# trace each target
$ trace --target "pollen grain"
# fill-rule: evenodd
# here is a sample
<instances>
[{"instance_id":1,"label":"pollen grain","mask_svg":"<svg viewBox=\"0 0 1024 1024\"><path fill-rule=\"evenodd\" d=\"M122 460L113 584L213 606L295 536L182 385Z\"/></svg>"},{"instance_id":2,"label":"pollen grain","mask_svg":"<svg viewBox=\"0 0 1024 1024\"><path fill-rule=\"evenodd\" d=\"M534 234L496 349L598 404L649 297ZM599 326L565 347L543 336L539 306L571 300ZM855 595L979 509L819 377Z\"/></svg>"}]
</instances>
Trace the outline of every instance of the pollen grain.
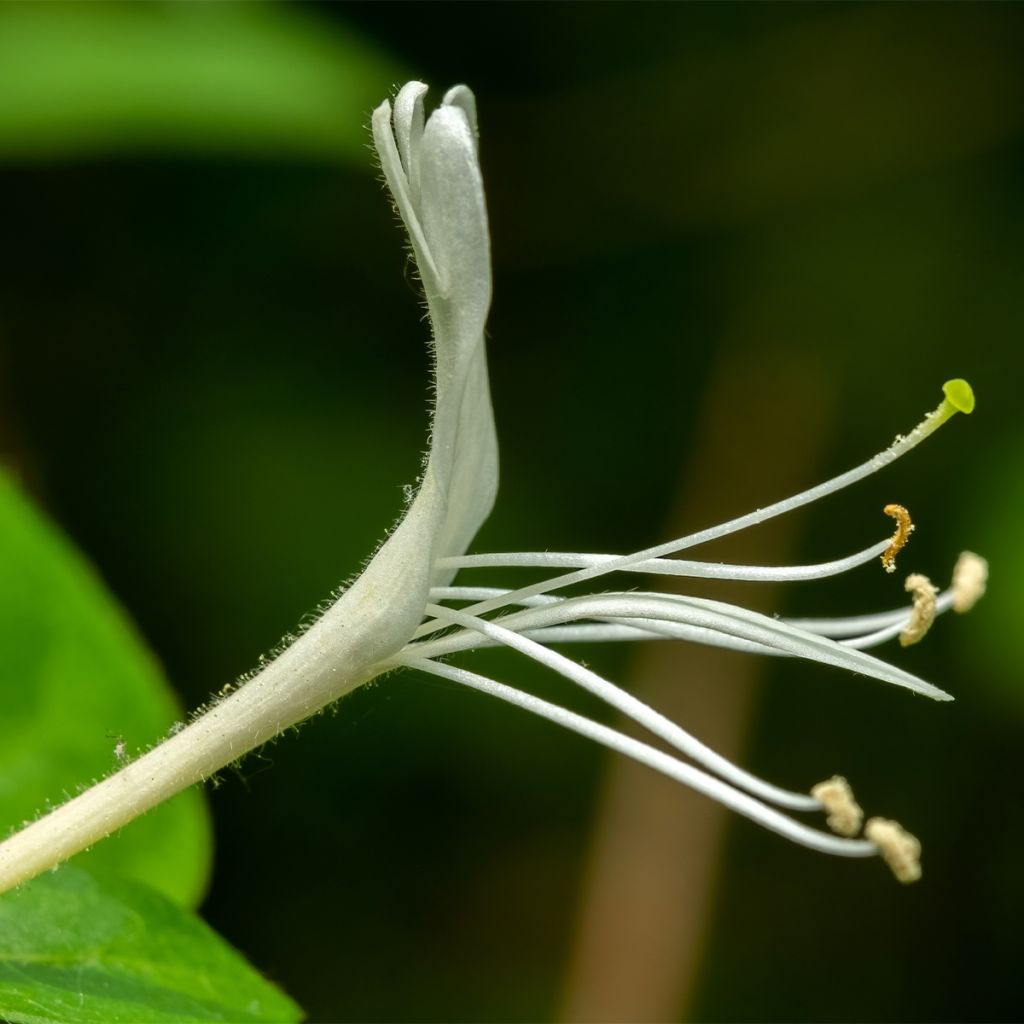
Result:
<instances>
[{"instance_id":1,"label":"pollen grain","mask_svg":"<svg viewBox=\"0 0 1024 1024\"><path fill-rule=\"evenodd\" d=\"M888 547L881 556L882 564L886 572L891 573L895 571L895 558L907 543L910 535L915 529L908 511L904 506L894 503L885 505L883 512L896 520L897 526Z\"/></svg>"}]
</instances>

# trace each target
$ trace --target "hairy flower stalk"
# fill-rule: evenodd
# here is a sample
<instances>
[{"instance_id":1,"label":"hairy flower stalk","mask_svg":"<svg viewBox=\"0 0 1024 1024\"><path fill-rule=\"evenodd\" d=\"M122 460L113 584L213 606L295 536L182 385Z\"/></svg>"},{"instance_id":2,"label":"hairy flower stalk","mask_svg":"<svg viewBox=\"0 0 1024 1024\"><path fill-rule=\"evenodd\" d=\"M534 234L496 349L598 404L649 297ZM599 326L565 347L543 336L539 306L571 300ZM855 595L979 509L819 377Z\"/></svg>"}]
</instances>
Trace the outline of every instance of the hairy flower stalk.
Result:
<instances>
[{"instance_id":1,"label":"hairy flower stalk","mask_svg":"<svg viewBox=\"0 0 1024 1024\"><path fill-rule=\"evenodd\" d=\"M918 876L917 841L893 822L874 818L860 839L861 812L846 782L838 776L806 793L791 792L758 778L711 750L677 724L549 645L585 641L681 639L761 654L805 658L873 677L940 701L951 697L922 679L864 653L864 649L901 635L906 644L922 637L935 616L951 608L965 612L984 591L986 565L978 556L962 555L950 589L939 594L924 577L911 577L912 607L845 619L776 619L722 602L673 594L628 590L565 594L564 589L621 572L758 581L823 579L881 558L888 570L913 526L901 505L885 508L898 519L897 533L850 555L818 565L778 567L726 565L667 557L825 497L883 468L915 447L958 411L971 412L974 398L965 381L947 381L944 400L918 426L867 462L815 488L696 534L625 555L555 552L466 555L466 551L491 508L497 491L498 459L484 348L484 329L491 293L488 225L478 159L475 100L466 86L452 88L427 120L423 114L424 84L410 83L372 114L373 136L385 178L410 240L432 325L435 393L429 446L415 498L360 576L305 633L248 681L198 715L187 727L0 844L0 892L49 869L375 677L403 667L429 672L522 707L666 774L803 846L843 856L883 856L904 882ZM493 644L506 646L548 667L644 727L662 746L656 746L441 659ZM459 570L492 567L568 570L517 589L452 585ZM824 812L837 835L791 817L798 812Z\"/></svg>"}]
</instances>

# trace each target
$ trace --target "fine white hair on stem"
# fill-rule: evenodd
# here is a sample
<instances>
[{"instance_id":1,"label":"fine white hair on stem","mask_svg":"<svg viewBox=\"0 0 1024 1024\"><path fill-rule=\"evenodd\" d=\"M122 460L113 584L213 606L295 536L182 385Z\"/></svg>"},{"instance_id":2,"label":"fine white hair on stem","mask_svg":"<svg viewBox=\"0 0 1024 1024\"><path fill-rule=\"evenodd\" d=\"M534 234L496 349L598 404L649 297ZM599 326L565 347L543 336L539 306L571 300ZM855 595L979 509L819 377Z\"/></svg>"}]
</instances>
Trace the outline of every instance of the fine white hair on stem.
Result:
<instances>
[{"instance_id":1,"label":"fine white hair on stem","mask_svg":"<svg viewBox=\"0 0 1024 1024\"><path fill-rule=\"evenodd\" d=\"M742 640L708 629L671 622L639 619L631 619L629 625L619 624L614 618L597 622L560 626L521 627L518 631L541 643L604 642L664 639L683 640L750 653L771 655L781 653L764 645ZM431 588L430 599L434 602L457 600L478 601L501 596L512 592L503 588L451 586ZM526 607L551 606L565 602L565 598L552 595L537 595L521 599L517 604ZM489 646L497 646L498 642L481 636L473 641L473 649ZM458 636L468 639L471 634L464 632ZM419 646L431 641L421 640ZM408 649L418 649L416 644Z\"/></svg>"},{"instance_id":2,"label":"fine white hair on stem","mask_svg":"<svg viewBox=\"0 0 1024 1024\"><path fill-rule=\"evenodd\" d=\"M533 713L649 767L705 795L762 826L802 846L825 853L847 857L871 857L877 855L878 847L871 841L844 838L819 831L789 817L728 783L649 745L559 706L465 669L427 659L409 657L403 664L482 692ZM815 799L814 808L821 805Z\"/></svg>"}]
</instances>

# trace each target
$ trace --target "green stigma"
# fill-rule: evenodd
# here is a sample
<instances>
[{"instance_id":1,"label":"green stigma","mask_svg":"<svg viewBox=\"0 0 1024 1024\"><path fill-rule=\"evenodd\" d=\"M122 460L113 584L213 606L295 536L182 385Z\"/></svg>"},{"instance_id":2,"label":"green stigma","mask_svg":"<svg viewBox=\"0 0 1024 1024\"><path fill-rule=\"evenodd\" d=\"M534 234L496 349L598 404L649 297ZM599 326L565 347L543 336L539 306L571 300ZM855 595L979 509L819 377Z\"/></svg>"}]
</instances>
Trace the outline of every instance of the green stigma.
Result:
<instances>
[{"instance_id":1,"label":"green stigma","mask_svg":"<svg viewBox=\"0 0 1024 1024\"><path fill-rule=\"evenodd\" d=\"M969 415L974 409L975 405L975 398L972 388L966 380L958 378L947 381L943 385L943 391L946 399L955 410Z\"/></svg>"}]
</instances>

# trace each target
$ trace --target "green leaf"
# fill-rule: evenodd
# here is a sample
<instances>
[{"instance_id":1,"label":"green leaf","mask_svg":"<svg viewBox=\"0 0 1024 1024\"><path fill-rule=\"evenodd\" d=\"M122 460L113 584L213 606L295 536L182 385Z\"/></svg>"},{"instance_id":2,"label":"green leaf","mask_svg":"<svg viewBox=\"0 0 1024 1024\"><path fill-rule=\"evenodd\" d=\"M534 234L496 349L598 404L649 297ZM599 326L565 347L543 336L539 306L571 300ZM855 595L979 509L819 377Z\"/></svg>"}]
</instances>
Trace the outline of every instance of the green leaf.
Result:
<instances>
[{"instance_id":1,"label":"green leaf","mask_svg":"<svg viewBox=\"0 0 1024 1024\"><path fill-rule=\"evenodd\" d=\"M330 19L270 3L56 3L0 3L0 155L28 157L76 155L110 151L203 151L351 159L366 165L367 113L402 75L397 65Z\"/></svg>"},{"instance_id":2,"label":"green leaf","mask_svg":"<svg viewBox=\"0 0 1024 1024\"><path fill-rule=\"evenodd\" d=\"M1024 605L1024 531L1021 527L1021 515L1024 508L1024 432L1019 428L1000 437L990 436L979 451L969 476L953 485L973 496L998 496L997 500L976 499L968 503L970 524L962 532L971 538L971 547L991 560L993 574L985 597L958 627L960 639L953 649L965 678L972 680L972 698L987 700L1000 716L1024 716L1024 644L1019 643L1021 610Z\"/></svg>"},{"instance_id":3,"label":"green leaf","mask_svg":"<svg viewBox=\"0 0 1024 1024\"><path fill-rule=\"evenodd\" d=\"M123 741L129 755L164 735L181 714L156 664L100 581L64 538L38 514L5 474L0 472L0 705L0 834L35 816L47 802L59 803L85 784L117 767L116 747ZM196 904L206 887L211 859L210 827L201 791L194 789L181 794L77 858L76 863L95 866L144 881L181 903Z\"/></svg>"},{"instance_id":4,"label":"green leaf","mask_svg":"<svg viewBox=\"0 0 1024 1024\"><path fill-rule=\"evenodd\" d=\"M194 915L141 884L98 877L66 865L0 897L0 1017L15 1024L139 1024L208 1022L295 1022L303 1017L297 1005L248 966L244 958Z\"/></svg>"}]
</instances>

